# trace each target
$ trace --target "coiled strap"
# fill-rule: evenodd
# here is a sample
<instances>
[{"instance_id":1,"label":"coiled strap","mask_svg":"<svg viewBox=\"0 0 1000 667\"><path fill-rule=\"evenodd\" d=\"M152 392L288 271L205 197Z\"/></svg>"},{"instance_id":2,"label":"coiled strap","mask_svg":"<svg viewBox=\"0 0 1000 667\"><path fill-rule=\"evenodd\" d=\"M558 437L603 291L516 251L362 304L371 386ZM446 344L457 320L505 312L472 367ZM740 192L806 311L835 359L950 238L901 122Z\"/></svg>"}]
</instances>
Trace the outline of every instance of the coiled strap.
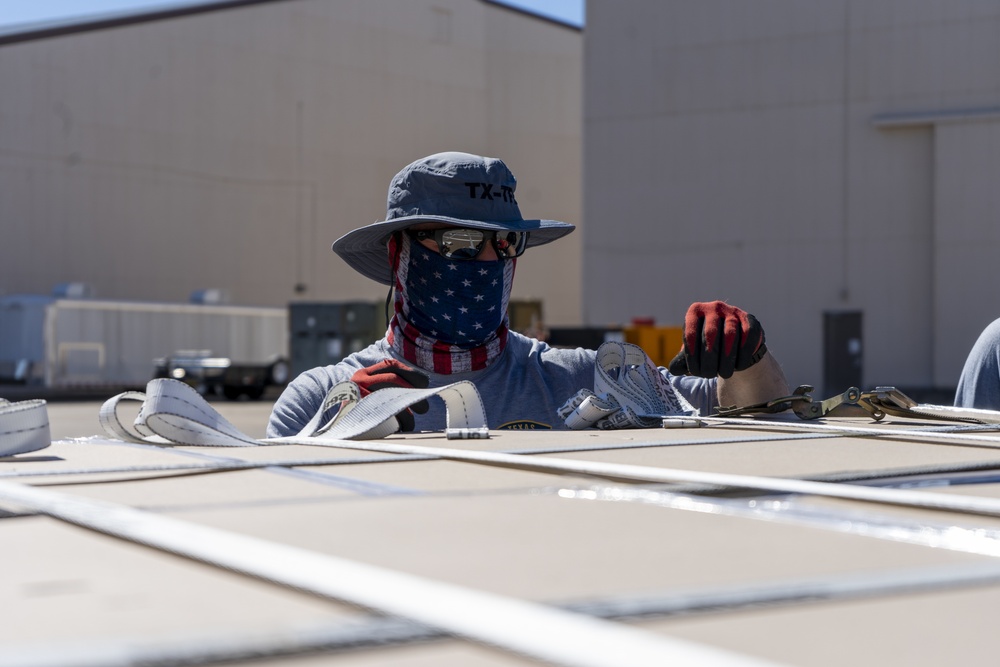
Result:
<instances>
[{"instance_id":1,"label":"coiled strap","mask_svg":"<svg viewBox=\"0 0 1000 667\"><path fill-rule=\"evenodd\" d=\"M45 401L40 399L13 402L0 398L0 458L42 449L49 446L51 442L50 429Z\"/></svg>"},{"instance_id":2,"label":"coiled strap","mask_svg":"<svg viewBox=\"0 0 1000 667\"><path fill-rule=\"evenodd\" d=\"M664 417L697 415L697 410L677 392L640 347L629 343L613 341L602 344L597 351L594 390L582 389L559 409L559 414L570 429L581 429L596 426L603 429L634 428L660 428Z\"/></svg>"}]
</instances>

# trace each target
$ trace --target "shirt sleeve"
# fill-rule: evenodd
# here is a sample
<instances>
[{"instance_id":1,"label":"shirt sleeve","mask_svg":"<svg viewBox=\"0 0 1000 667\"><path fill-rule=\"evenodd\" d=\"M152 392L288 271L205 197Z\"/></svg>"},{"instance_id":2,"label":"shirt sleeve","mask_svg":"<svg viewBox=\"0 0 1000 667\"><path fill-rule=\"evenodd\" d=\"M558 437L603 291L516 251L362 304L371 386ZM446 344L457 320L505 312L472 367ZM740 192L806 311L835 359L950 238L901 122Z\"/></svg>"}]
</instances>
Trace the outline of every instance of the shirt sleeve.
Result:
<instances>
[{"instance_id":1,"label":"shirt sleeve","mask_svg":"<svg viewBox=\"0 0 1000 667\"><path fill-rule=\"evenodd\" d=\"M704 378L693 376L676 376L669 373L666 368L660 367L659 371L672 385L693 407L697 408L701 416L708 416L718 407L717 382L716 378Z\"/></svg>"},{"instance_id":2,"label":"shirt sleeve","mask_svg":"<svg viewBox=\"0 0 1000 667\"><path fill-rule=\"evenodd\" d=\"M282 437L296 435L305 427L320 408L328 389L319 369L313 369L300 375L287 385L273 406L266 432L267 437Z\"/></svg>"},{"instance_id":3,"label":"shirt sleeve","mask_svg":"<svg viewBox=\"0 0 1000 667\"><path fill-rule=\"evenodd\" d=\"M995 410L1000 409L1000 318L986 327L980 335L966 359L957 387L954 404L960 407Z\"/></svg>"}]
</instances>

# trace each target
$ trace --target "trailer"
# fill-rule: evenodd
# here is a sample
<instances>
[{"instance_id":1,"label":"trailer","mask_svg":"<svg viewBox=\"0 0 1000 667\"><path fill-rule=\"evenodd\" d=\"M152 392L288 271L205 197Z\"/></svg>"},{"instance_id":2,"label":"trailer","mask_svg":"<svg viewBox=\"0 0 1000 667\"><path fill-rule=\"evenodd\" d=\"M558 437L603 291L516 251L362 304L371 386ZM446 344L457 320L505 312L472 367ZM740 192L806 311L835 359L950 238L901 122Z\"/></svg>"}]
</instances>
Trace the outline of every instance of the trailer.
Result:
<instances>
[{"instance_id":1,"label":"trailer","mask_svg":"<svg viewBox=\"0 0 1000 667\"><path fill-rule=\"evenodd\" d=\"M206 393L219 392L233 398L243 393L258 399L267 386L288 381L288 313L284 308L178 303L135 302L19 295L0 298L0 382L14 382L56 389L139 388L164 371ZM199 364L221 370L210 383L198 369Z\"/></svg>"}]
</instances>

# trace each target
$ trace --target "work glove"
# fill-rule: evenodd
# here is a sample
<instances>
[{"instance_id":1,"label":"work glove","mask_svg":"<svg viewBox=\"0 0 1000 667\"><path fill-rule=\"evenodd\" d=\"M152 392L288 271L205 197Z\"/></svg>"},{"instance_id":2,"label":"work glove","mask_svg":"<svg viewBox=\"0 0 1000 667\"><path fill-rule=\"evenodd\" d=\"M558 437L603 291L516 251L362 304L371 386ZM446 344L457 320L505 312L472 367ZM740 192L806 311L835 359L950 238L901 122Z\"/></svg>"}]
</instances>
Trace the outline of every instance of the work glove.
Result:
<instances>
[{"instance_id":1,"label":"work glove","mask_svg":"<svg viewBox=\"0 0 1000 667\"><path fill-rule=\"evenodd\" d=\"M361 399L375 391L389 387L416 388L427 388L429 384L429 379L427 375L404 364L394 359L386 359L377 364L360 369L353 374L350 380L358 386ZM415 425L413 411L423 415L429 408L428 400L422 400L396 415L402 432L413 432Z\"/></svg>"},{"instance_id":2,"label":"work glove","mask_svg":"<svg viewBox=\"0 0 1000 667\"><path fill-rule=\"evenodd\" d=\"M672 375L693 375L708 378L719 376L729 379L735 371L742 371L752 366L766 354L765 337L761 325L753 315L720 301L693 303L689 308L685 318L683 347L667 368Z\"/></svg>"}]
</instances>

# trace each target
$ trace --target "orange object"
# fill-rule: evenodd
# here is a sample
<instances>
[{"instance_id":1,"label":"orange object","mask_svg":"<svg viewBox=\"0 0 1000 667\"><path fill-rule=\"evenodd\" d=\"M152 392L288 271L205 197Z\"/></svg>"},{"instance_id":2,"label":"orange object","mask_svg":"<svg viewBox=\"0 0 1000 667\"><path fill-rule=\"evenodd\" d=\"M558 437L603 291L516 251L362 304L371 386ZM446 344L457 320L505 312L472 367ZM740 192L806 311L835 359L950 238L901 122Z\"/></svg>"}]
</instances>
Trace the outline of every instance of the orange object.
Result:
<instances>
[{"instance_id":1,"label":"orange object","mask_svg":"<svg viewBox=\"0 0 1000 667\"><path fill-rule=\"evenodd\" d=\"M655 364L666 367L681 349L683 344L683 326L657 326L650 324L639 324L640 320L634 319L632 325L623 328L625 341L637 345L642 348Z\"/></svg>"}]
</instances>

